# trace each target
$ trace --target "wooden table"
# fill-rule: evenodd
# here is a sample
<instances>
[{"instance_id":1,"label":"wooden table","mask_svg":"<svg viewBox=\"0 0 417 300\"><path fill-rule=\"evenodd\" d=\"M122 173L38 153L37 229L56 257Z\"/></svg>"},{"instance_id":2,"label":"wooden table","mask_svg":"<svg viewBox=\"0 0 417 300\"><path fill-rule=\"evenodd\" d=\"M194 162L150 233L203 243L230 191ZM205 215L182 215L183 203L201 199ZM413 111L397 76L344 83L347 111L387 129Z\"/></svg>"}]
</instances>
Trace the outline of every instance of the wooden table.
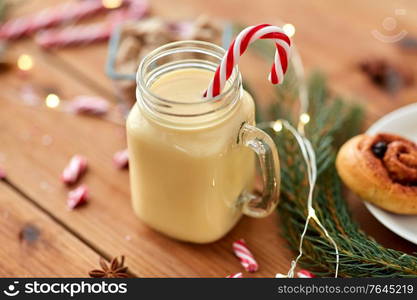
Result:
<instances>
[{"instance_id":1,"label":"wooden table","mask_svg":"<svg viewBox=\"0 0 417 300\"><path fill-rule=\"evenodd\" d=\"M22 104L21 88L30 83L39 90L43 97L54 91L64 100L82 94L103 96L115 103L115 92L112 83L103 72L107 49L103 44L47 52L40 50L30 38L12 44L8 52L12 60L22 53L32 55L35 65L28 75L22 75L16 69L0 74L0 166L7 171L7 180L0 183L0 276L87 276L89 270L97 266L100 255L106 259L125 254L131 275L143 277L188 276L222 276L242 270L231 250L231 242L244 236L259 261L261 268L254 277L271 277L278 272L286 272L293 254L287 248L286 242L279 236L279 225L276 214L261 220L245 218L224 239L209 245L195 245L174 241L149 229L134 216L130 203L128 172L115 169L112 163L112 155L118 150L125 148L124 126L101 119L77 116L40 106L33 107ZM220 18L234 20L250 24L260 22L276 22L278 17L294 24L297 29L295 39L308 70L318 67L329 76L333 90L360 100L367 108L367 124L397 107L416 101L416 88L405 89L393 97L373 86L357 67L359 61L369 56L387 58L391 62L416 67L417 54L405 54L394 44L384 43L371 36L371 30L378 29L383 32L382 23L385 17L392 16L398 20L397 30L406 29L409 35L417 36L417 3L413 1L350 1L300 1L264 0L251 1L231 0L215 2L202 0L152 0L152 14L175 18L191 18L203 13ZM74 153L84 154L90 162L90 170L83 179L92 192L89 204L74 211L67 211L65 202L67 190L59 180L60 172ZM396 236L377 222L366 210L358 199L352 197L351 206L354 216L361 224L363 229L386 246L410 252L416 251L417 247ZM57 3L53 0L24 1L10 12L10 17L23 15ZM266 70L249 70L250 60L244 60L243 73L257 87L267 86L265 79ZM394 15L397 8L405 9L406 15Z\"/></svg>"}]
</instances>

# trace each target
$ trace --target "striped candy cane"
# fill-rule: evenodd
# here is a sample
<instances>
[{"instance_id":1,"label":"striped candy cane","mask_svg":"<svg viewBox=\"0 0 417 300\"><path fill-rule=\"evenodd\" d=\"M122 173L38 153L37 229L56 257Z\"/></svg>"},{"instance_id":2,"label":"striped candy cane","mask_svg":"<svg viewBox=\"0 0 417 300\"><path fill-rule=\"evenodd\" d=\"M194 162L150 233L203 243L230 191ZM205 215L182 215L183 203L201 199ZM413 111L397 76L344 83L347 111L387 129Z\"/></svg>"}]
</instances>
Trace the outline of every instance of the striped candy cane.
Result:
<instances>
[{"instance_id":1,"label":"striped candy cane","mask_svg":"<svg viewBox=\"0 0 417 300\"><path fill-rule=\"evenodd\" d=\"M113 157L113 161L116 167L119 169L127 168L129 164L129 161L128 150L126 149L122 150L121 150L115 153Z\"/></svg>"},{"instance_id":2,"label":"striped candy cane","mask_svg":"<svg viewBox=\"0 0 417 300\"><path fill-rule=\"evenodd\" d=\"M87 167L87 159L84 157L80 155L76 155L71 158L71 159L69 163L62 173L61 178L62 181L67 184L71 184L75 183L82 174L86 171Z\"/></svg>"},{"instance_id":3,"label":"striped candy cane","mask_svg":"<svg viewBox=\"0 0 417 300\"><path fill-rule=\"evenodd\" d=\"M233 250L235 254L240 260L242 265L245 269L245 270L249 272L253 272L257 271L259 266L255 259L253 255L248 248L244 240L242 239L241 239L233 243Z\"/></svg>"},{"instance_id":4,"label":"striped candy cane","mask_svg":"<svg viewBox=\"0 0 417 300\"><path fill-rule=\"evenodd\" d=\"M96 42L104 41L108 39L112 30L111 26L103 26L103 24L92 24L90 25L80 25L63 28L64 29L46 30L41 32L37 35L35 40L37 44L44 48L59 48L76 45L81 45L90 44Z\"/></svg>"},{"instance_id":5,"label":"striped candy cane","mask_svg":"<svg viewBox=\"0 0 417 300\"><path fill-rule=\"evenodd\" d=\"M227 278L243 278L243 277L242 273L236 273L234 274L232 274L225 277Z\"/></svg>"},{"instance_id":6,"label":"striped candy cane","mask_svg":"<svg viewBox=\"0 0 417 300\"><path fill-rule=\"evenodd\" d=\"M299 270L301 271L297 272L297 277L300 278L314 278L315 276L310 272L306 270Z\"/></svg>"},{"instance_id":7,"label":"striped candy cane","mask_svg":"<svg viewBox=\"0 0 417 300\"><path fill-rule=\"evenodd\" d=\"M148 11L149 5L147 0L124 0L127 5L123 8L116 11L109 15L107 21L103 22L86 25L77 25L64 28L52 29L45 30L38 33L35 40L37 44L44 48L59 48L77 45L83 45L108 40L115 27L119 24L129 20L138 20L144 17Z\"/></svg>"},{"instance_id":8,"label":"striped candy cane","mask_svg":"<svg viewBox=\"0 0 417 300\"><path fill-rule=\"evenodd\" d=\"M269 81L273 84L279 84L283 82L288 65L290 52L291 42L289 38L280 27L274 26L267 24L261 24L259 25L251 26L241 31L234 41L233 41L218 67L212 80L208 88L204 94L204 98L214 98L220 94L226 82L230 77L234 68L237 64L240 57L246 50L251 43L259 39L270 39L274 40L276 48L275 58L269 76Z\"/></svg>"},{"instance_id":9,"label":"striped candy cane","mask_svg":"<svg viewBox=\"0 0 417 300\"><path fill-rule=\"evenodd\" d=\"M0 39L16 39L29 34L33 33L42 29L64 23L70 21L76 21L91 16L107 9L102 4L102 0L91 0L85 1L70 2L56 5L56 6L45 9L32 15L17 18L9 21L0 26Z\"/></svg>"},{"instance_id":10,"label":"striped candy cane","mask_svg":"<svg viewBox=\"0 0 417 300\"><path fill-rule=\"evenodd\" d=\"M90 96L80 95L82 96L78 96L68 103L67 108L70 112L78 114L103 115L109 111L109 105L108 101L100 97Z\"/></svg>"},{"instance_id":11,"label":"striped candy cane","mask_svg":"<svg viewBox=\"0 0 417 300\"><path fill-rule=\"evenodd\" d=\"M70 210L71 210L87 202L88 194L88 189L86 185L82 185L68 193L67 206Z\"/></svg>"}]
</instances>

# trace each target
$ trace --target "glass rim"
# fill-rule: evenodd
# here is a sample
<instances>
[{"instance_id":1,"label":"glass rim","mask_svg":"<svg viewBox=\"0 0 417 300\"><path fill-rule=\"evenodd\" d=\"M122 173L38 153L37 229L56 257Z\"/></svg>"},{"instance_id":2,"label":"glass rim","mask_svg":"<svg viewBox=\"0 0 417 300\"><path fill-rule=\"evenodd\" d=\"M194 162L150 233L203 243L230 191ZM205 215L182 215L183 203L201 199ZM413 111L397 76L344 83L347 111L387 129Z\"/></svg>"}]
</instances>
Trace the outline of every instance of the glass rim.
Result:
<instances>
[{"instance_id":1,"label":"glass rim","mask_svg":"<svg viewBox=\"0 0 417 300\"><path fill-rule=\"evenodd\" d=\"M219 59L219 65L223 57L226 53L226 50L219 46L213 43L195 40L182 40L184 41L179 41L168 43L153 50L146 55L140 62L136 76L137 87L153 98L161 102L174 105L186 105L188 106L199 105L216 101L222 101L220 100L232 92L236 84L238 84L240 79L238 67L236 64L233 68L232 76L234 77L231 85L217 96L212 98L204 99L194 102L185 102L173 100L161 97L154 93L147 87L143 74L146 72L145 69L156 55L160 52L177 49L181 49L181 47L189 44L193 44L200 47L203 50L209 51Z\"/></svg>"}]
</instances>

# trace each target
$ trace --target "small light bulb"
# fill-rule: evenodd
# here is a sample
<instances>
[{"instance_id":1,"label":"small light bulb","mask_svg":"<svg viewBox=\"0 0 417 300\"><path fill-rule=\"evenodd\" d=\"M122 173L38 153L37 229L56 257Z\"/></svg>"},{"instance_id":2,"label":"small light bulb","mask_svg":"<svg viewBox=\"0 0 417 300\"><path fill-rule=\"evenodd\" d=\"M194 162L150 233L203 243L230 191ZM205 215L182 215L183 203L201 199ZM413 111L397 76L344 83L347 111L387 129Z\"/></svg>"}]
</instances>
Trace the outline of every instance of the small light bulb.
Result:
<instances>
[{"instance_id":1,"label":"small light bulb","mask_svg":"<svg viewBox=\"0 0 417 300\"><path fill-rule=\"evenodd\" d=\"M278 120L274 123L273 128L273 130L276 132L280 132L282 130L283 126L282 121Z\"/></svg>"},{"instance_id":2,"label":"small light bulb","mask_svg":"<svg viewBox=\"0 0 417 300\"><path fill-rule=\"evenodd\" d=\"M31 56L26 54L23 54L19 56L17 61L17 65L19 69L24 71L28 71L33 68L33 60Z\"/></svg>"},{"instance_id":3,"label":"small light bulb","mask_svg":"<svg viewBox=\"0 0 417 300\"><path fill-rule=\"evenodd\" d=\"M102 0L102 4L105 8L110 9L114 9L120 7L122 4L123 0Z\"/></svg>"},{"instance_id":4,"label":"small light bulb","mask_svg":"<svg viewBox=\"0 0 417 300\"><path fill-rule=\"evenodd\" d=\"M290 37L294 36L296 30L295 29L294 25L289 23L288 24L284 24L282 28L285 33L286 34Z\"/></svg>"},{"instance_id":5,"label":"small light bulb","mask_svg":"<svg viewBox=\"0 0 417 300\"><path fill-rule=\"evenodd\" d=\"M300 121L304 124L305 124L309 123L310 119L310 116L306 113L302 113L300 116Z\"/></svg>"},{"instance_id":6,"label":"small light bulb","mask_svg":"<svg viewBox=\"0 0 417 300\"><path fill-rule=\"evenodd\" d=\"M51 108L55 108L59 106L60 102L60 98L55 94L48 94L45 100L45 103L47 107Z\"/></svg>"}]
</instances>

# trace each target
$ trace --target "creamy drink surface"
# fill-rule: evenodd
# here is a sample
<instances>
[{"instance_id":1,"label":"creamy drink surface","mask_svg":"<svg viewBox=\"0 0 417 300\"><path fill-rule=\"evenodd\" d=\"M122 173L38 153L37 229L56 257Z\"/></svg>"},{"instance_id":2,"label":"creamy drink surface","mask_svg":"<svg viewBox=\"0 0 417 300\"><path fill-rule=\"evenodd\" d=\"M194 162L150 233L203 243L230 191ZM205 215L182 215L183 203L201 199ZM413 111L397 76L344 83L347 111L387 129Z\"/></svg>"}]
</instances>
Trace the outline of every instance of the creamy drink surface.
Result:
<instances>
[{"instance_id":1,"label":"creamy drink surface","mask_svg":"<svg viewBox=\"0 0 417 300\"><path fill-rule=\"evenodd\" d=\"M135 104L130 113L127 122L130 174L133 207L137 215L148 225L157 230L177 239L201 243L215 241L228 232L238 220L241 215L238 199L242 192L251 190L254 176L254 153L249 149L237 144L238 133L243 121L254 125L254 104L250 95L244 91L236 104L226 115L224 111L192 117L180 117L180 123L185 123L197 118L210 120L198 126L176 126L171 122L166 123L163 119L172 121L173 116L159 115L157 120L148 113L140 103ZM148 87L151 92L161 98L172 101L194 103L202 101L202 95L213 75L211 71L194 68L187 68L173 71L163 74ZM194 104L180 108L181 113L192 114L196 108ZM213 102L198 105L199 109L203 108L209 112Z\"/></svg>"}]
</instances>

